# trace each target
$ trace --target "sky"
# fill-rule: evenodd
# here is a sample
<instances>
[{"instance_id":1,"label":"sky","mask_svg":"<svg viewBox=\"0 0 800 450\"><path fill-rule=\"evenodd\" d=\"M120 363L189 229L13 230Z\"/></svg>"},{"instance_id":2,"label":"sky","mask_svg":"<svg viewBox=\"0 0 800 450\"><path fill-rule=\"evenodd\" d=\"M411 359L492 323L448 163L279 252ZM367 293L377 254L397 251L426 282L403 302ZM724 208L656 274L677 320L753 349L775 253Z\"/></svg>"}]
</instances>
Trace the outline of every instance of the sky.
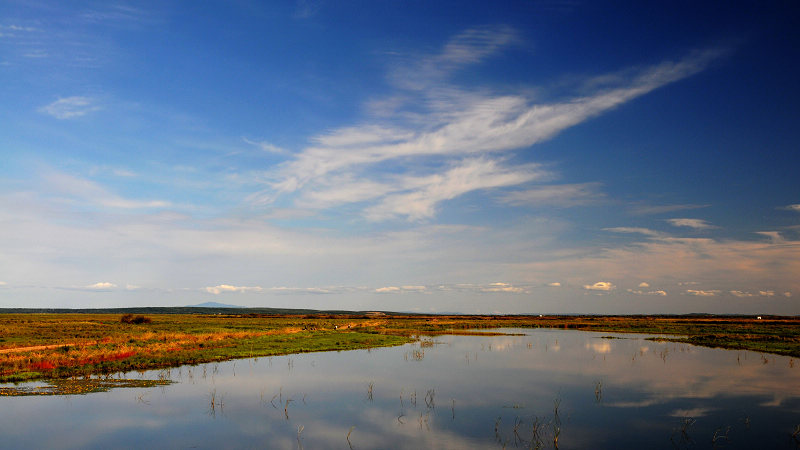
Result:
<instances>
[{"instance_id":1,"label":"sky","mask_svg":"<svg viewBox=\"0 0 800 450\"><path fill-rule=\"evenodd\" d=\"M257 307L517 314L572 313L605 314L697 313L800 314L800 76L800 7L794 2L667 2L555 0L498 2L444 1L83 1L3 0L0 4L0 307L90 308L186 305L211 302Z\"/></svg>"}]
</instances>

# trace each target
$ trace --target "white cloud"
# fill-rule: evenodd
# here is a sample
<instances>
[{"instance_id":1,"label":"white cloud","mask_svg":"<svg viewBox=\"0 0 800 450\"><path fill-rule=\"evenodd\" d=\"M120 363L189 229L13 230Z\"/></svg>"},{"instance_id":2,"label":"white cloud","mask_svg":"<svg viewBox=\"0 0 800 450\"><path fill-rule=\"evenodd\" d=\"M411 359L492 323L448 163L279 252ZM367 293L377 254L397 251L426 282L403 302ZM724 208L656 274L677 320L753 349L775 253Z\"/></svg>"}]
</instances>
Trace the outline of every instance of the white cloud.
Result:
<instances>
[{"instance_id":1,"label":"white cloud","mask_svg":"<svg viewBox=\"0 0 800 450\"><path fill-rule=\"evenodd\" d=\"M800 212L800 204L792 204L786 206L785 209L797 212Z\"/></svg>"},{"instance_id":2,"label":"white cloud","mask_svg":"<svg viewBox=\"0 0 800 450\"><path fill-rule=\"evenodd\" d=\"M468 92L452 86L445 78L458 69L483 61L517 39L515 30L505 27L470 29L452 39L440 53L404 63L389 76L399 91L360 124L332 130L311 140L312 144L272 171L257 178L266 187L248 198L255 205L273 204L280 195L290 196L296 205L321 209L344 203L357 203L365 218L374 221L402 218L417 220L433 218L440 203L476 190L523 185L534 180L541 181L547 174L536 166L521 167L507 163L503 157L491 156L528 147L551 138L562 131L660 87L699 72L722 53L715 50L694 53L681 60L634 71L587 95L583 93L544 104L529 94L530 88L522 88L516 93L498 93L477 89ZM501 197L502 202L521 205L549 204L561 207L595 203L603 198L594 183L527 188Z\"/></svg>"},{"instance_id":3,"label":"white cloud","mask_svg":"<svg viewBox=\"0 0 800 450\"><path fill-rule=\"evenodd\" d=\"M784 242L784 238L781 236L780 232L774 231L759 231L761 232L756 232L754 233L759 234L768 237L774 243L778 244Z\"/></svg>"},{"instance_id":4,"label":"white cloud","mask_svg":"<svg viewBox=\"0 0 800 450\"><path fill-rule=\"evenodd\" d=\"M399 287L393 286L387 286L389 287L384 287L375 289L376 294L377 293L400 293L401 289Z\"/></svg>"},{"instance_id":5,"label":"white cloud","mask_svg":"<svg viewBox=\"0 0 800 450\"><path fill-rule=\"evenodd\" d=\"M627 289L628 292L633 294L640 295L661 296L667 296L667 292L663 290L659 290L647 291L639 290Z\"/></svg>"},{"instance_id":6,"label":"white cloud","mask_svg":"<svg viewBox=\"0 0 800 450\"><path fill-rule=\"evenodd\" d=\"M749 292L745 292L737 290L731 290L730 293L735 296L740 298L755 297L756 295L754 294Z\"/></svg>"},{"instance_id":7,"label":"white cloud","mask_svg":"<svg viewBox=\"0 0 800 450\"><path fill-rule=\"evenodd\" d=\"M698 285L713 286L718 289L757 292L759 286L783 286L783 290L795 291L799 282L797 276L800 271L800 241L787 240L781 244L750 240L745 241L666 237L658 239L643 239L639 242L613 246L608 244L602 248L571 249L548 253L546 257L518 264L517 270L519 274L534 274L546 280L560 278L577 285L579 280L594 277L598 279L647 279L651 285L679 284L683 293L685 289L701 289ZM692 280L680 282L676 280Z\"/></svg>"},{"instance_id":8,"label":"white cloud","mask_svg":"<svg viewBox=\"0 0 800 450\"><path fill-rule=\"evenodd\" d=\"M546 284L551 287L560 287L562 286L560 282L553 282Z\"/></svg>"},{"instance_id":9,"label":"white cloud","mask_svg":"<svg viewBox=\"0 0 800 450\"><path fill-rule=\"evenodd\" d=\"M414 285L405 285L401 287L403 288L401 289L408 291L412 291L421 292L427 290L426 286Z\"/></svg>"},{"instance_id":10,"label":"white cloud","mask_svg":"<svg viewBox=\"0 0 800 450\"><path fill-rule=\"evenodd\" d=\"M763 291L759 291L759 295L769 297L773 297L775 294L775 292L771 290L765 290L767 291L761 290Z\"/></svg>"},{"instance_id":11,"label":"white cloud","mask_svg":"<svg viewBox=\"0 0 800 450\"><path fill-rule=\"evenodd\" d=\"M373 291L376 293L405 293L409 292L414 293L422 293L427 290L427 286L407 285L398 287L396 286L390 286L386 287L378 288Z\"/></svg>"},{"instance_id":12,"label":"white cloud","mask_svg":"<svg viewBox=\"0 0 800 450\"><path fill-rule=\"evenodd\" d=\"M403 215L410 220L419 220L433 217L440 202L452 199L468 192L480 189L487 189L519 184L539 177L538 166L530 165L520 167L515 170L501 167L498 161L480 158L462 161L459 165L443 173L422 177L403 177L400 185L406 187L405 192L394 193L387 196L378 204L365 210L365 216L370 220L377 221Z\"/></svg>"},{"instance_id":13,"label":"white cloud","mask_svg":"<svg viewBox=\"0 0 800 450\"><path fill-rule=\"evenodd\" d=\"M698 230L703 230L717 228L717 227L708 223L707 221L699 219L681 218L676 218L674 219L667 219L667 222L674 226L679 227L685 227L692 228Z\"/></svg>"},{"instance_id":14,"label":"white cloud","mask_svg":"<svg viewBox=\"0 0 800 450\"><path fill-rule=\"evenodd\" d=\"M257 286L236 286L224 284L210 287L205 287L204 290L209 293L216 295L224 293L235 293L258 292L262 292L264 288Z\"/></svg>"},{"instance_id":15,"label":"white cloud","mask_svg":"<svg viewBox=\"0 0 800 450\"><path fill-rule=\"evenodd\" d=\"M590 285L584 285L583 288L587 290L608 291L614 290L616 286L613 283L605 281L600 281Z\"/></svg>"},{"instance_id":16,"label":"white cloud","mask_svg":"<svg viewBox=\"0 0 800 450\"><path fill-rule=\"evenodd\" d=\"M715 296L721 291L717 290L690 290L692 289L685 291L689 294L695 296L708 297Z\"/></svg>"},{"instance_id":17,"label":"white cloud","mask_svg":"<svg viewBox=\"0 0 800 450\"><path fill-rule=\"evenodd\" d=\"M370 200L381 197L392 191L393 187L387 183L380 183L367 180L357 180L350 176L344 176L340 177L333 177L329 180L325 180L326 186L319 189L307 192L301 199L296 202L297 206L302 208L319 209L329 208L348 203L355 203Z\"/></svg>"},{"instance_id":18,"label":"white cloud","mask_svg":"<svg viewBox=\"0 0 800 450\"><path fill-rule=\"evenodd\" d=\"M613 227L611 228L604 228L605 231L609 231L618 233L637 234L641 234L646 236L657 237L662 237L666 235L657 231L645 228L637 227Z\"/></svg>"},{"instance_id":19,"label":"white cloud","mask_svg":"<svg viewBox=\"0 0 800 450\"><path fill-rule=\"evenodd\" d=\"M263 151L280 155L289 155L291 152L283 148L274 145L266 141L253 141L249 139L243 137L242 140L246 143L257 147Z\"/></svg>"},{"instance_id":20,"label":"white cloud","mask_svg":"<svg viewBox=\"0 0 800 450\"><path fill-rule=\"evenodd\" d=\"M98 282L93 284L85 286L86 289L97 290L107 290L116 288L117 286L116 284L108 282Z\"/></svg>"},{"instance_id":21,"label":"white cloud","mask_svg":"<svg viewBox=\"0 0 800 450\"><path fill-rule=\"evenodd\" d=\"M16 24L13 24L9 25L0 25L0 30L16 31L29 32L38 31L38 29L33 27L17 25Z\"/></svg>"},{"instance_id":22,"label":"white cloud","mask_svg":"<svg viewBox=\"0 0 800 450\"><path fill-rule=\"evenodd\" d=\"M389 286L378 288L373 291L378 294L399 294L408 292L415 293L423 293L428 290L428 286L418 286L409 285L405 286Z\"/></svg>"},{"instance_id":23,"label":"white cloud","mask_svg":"<svg viewBox=\"0 0 800 450\"><path fill-rule=\"evenodd\" d=\"M50 115L58 119L69 119L79 117L98 110L102 109L96 99L89 97L77 96L73 96L60 99L39 108L39 112Z\"/></svg>"},{"instance_id":24,"label":"white cloud","mask_svg":"<svg viewBox=\"0 0 800 450\"><path fill-rule=\"evenodd\" d=\"M493 282L495 283L481 284L467 284L439 285L429 289L444 292L457 291L467 293L486 294L497 293L520 294L526 294L530 293L530 286L524 285L519 285L502 282Z\"/></svg>"},{"instance_id":25,"label":"white cloud","mask_svg":"<svg viewBox=\"0 0 800 450\"><path fill-rule=\"evenodd\" d=\"M703 208L710 206L711 205L685 204L680 204L676 205L642 205L634 207L629 211L633 215L652 215L683 210L687 210Z\"/></svg>"},{"instance_id":26,"label":"white cloud","mask_svg":"<svg viewBox=\"0 0 800 450\"><path fill-rule=\"evenodd\" d=\"M642 282L637 286L640 288L647 288L651 286L646 282Z\"/></svg>"},{"instance_id":27,"label":"white cloud","mask_svg":"<svg viewBox=\"0 0 800 450\"><path fill-rule=\"evenodd\" d=\"M8 283L4 281L0 281L0 286L6 286L7 284Z\"/></svg>"},{"instance_id":28,"label":"white cloud","mask_svg":"<svg viewBox=\"0 0 800 450\"><path fill-rule=\"evenodd\" d=\"M395 68L388 78L394 85L403 89L414 90L422 90L431 87L453 72L468 65L475 64L496 53L502 48L517 40L517 32L512 28L505 26L488 26L469 29L453 37L444 47L440 53L420 58L414 61L404 61Z\"/></svg>"},{"instance_id":29,"label":"white cloud","mask_svg":"<svg viewBox=\"0 0 800 450\"><path fill-rule=\"evenodd\" d=\"M320 287L288 287L282 286L280 287L272 287L264 290L272 293L285 294L333 294L358 291L360 289L350 288L342 286Z\"/></svg>"},{"instance_id":30,"label":"white cloud","mask_svg":"<svg viewBox=\"0 0 800 450\"><path fill-rule=\"evenodd\" d=\"M161 208L171 206L170 202L158 200L136 200L125 198L111 192L101 185L90 180L59 172L51 171L42 176L44 181L58 197L71 197L70 201L76 201L109 208L132 209Z\"/></svg>"},{"instance_id":31,"label":"white cloud","mask_svg":"<svg viewBox=\"0 0 800 450\"><path fill-rule=\"evenodd\" d=\"M506 283L499 282L495 283L492 283L486 286L481 289L482 292L494 292L517 293L521 293L526 292L524 288L519 287Z\"/></svg>"}]
</instances>

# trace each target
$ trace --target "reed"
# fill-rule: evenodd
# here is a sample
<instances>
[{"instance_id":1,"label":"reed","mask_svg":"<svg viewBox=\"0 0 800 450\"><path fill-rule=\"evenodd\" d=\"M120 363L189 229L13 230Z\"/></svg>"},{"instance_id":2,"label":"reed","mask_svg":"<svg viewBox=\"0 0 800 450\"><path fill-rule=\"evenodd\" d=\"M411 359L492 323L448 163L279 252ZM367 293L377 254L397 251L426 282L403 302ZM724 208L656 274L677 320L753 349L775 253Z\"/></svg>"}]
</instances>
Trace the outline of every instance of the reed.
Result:
<instances>
[{"instance_id":1,"label":"reed","mask_svg":"<svg viewBox=\"0 0 800 450\"><path fill-rule=\"evenodd\" d=\"M285 413L285 417L287 421L289 420L288 409L288 407L289 403L293 401L292 399L287 399L285 403L284 411Z\"/></svg>"},{"instance_id":2,"label":"reed","mask_svg":"<svg viewBox=\"0 0 800 450\"><path fill-rule=\"evenodd\" d=\"M218 397L216 389L215 387L210 393L210 401L209 405L208 414L213 417L217 417L216 416L217 407L218 409L219 407L220 413L224 413L224 403L222 395Z\"/></svg>"},{"instance_id":3,"label":"reed","mask_svg":"<svg viewBox=\"0 0 800 450\"><path fill-rule=\"evenodd\" d=\"M302 425L298 425L297 434L298 448L301 449L303 448L301 437L301 433L303 432L304 428L304 426Z\"/></svg>"},{"instance_id":4,"label":"reed","mask_svg":"<svg viewBox=\"0 0 800 450\"><path fill-rule=\"evenodd\" d=\"M598 380L595 384L595 398L597 403L601 403L602 399L602 380Z\"/></svg>"},{"instance_id":5,"label":"reed","mask_svg":"<svg viewBox=\"0 0 800 450\"><path fill-rule=\"evenodd\" d=\"M716 449L718 446L723 445L729 441L729 433L732 427L728 426L723 433L722 428L716 429L713 435L711 440L712 444L712 448Z\"/></svg>"},{"instance_id":6,"label":"reed","mask_svg":"<svg viewBox=\"0 0 800 450\"><path fill-rule=\"evenodd\" d=\"M554 400L554 416L552 421L553 443L554 450L558 450L558 443L561 432L561 420L559 414L559 409L561 401L560 397Z\"/></svg>"},{"instance_id":7,"label":"reed","mask_svg":"<svg viewBox=\"0 0 800 450\"><path fill-rule=\"evenodd\" d=\"M435 402L434 398L435 394L435 389L430 389L432 390L428 390L426 394L425 399L426 406L430 409L435 409Z\"/></svg>"},{"instance_id":8,"label":"reed","mask_svg":"<svg viewBox=\"0 0 800 450\"><path fill-rule=\"evenodd\" d=\"M524 441L521 437L519 433L519 429L523 422L519 417L515 417L515 424L513 429L514 439L514 443L517 447L519 443Z\"/></svg>"},{"instance_id":9,"label":"reed","mask_svg":"<svg viewBox=\"0 0 800 450\"><path fill-rule=\"evenodd\" d=\"M670 439L672 443L676 448L687 447L692 445L695 443L689 434L689 429L696 423L695 419L688 417L682 417L679 422L679 428L675 429ZM677 443L675 438L676 434L678 436Z\"/></svg>"},{"instance_id":10,"label":"reed","mask_svg":"<svg viewBox=\"0 0 800 450\"><path fill-rule=\"evenodd\" d=\"M532 434L530 444L530 449L538 450L542 448L544 444L544 442L540 433L540 429L542 425L539 418L535 415L532 420Z\"/></svg>"}]
</instances>

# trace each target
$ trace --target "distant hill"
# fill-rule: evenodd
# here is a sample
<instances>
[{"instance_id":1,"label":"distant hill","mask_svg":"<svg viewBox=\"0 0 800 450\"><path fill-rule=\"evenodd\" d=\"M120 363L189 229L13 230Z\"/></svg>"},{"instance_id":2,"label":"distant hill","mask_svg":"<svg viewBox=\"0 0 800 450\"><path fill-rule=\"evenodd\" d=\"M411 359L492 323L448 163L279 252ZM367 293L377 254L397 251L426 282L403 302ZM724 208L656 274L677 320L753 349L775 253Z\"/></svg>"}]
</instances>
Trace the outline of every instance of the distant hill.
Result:
<instances>
[{"instance_id":1,"label":"distant hill","mask_svg":"<svg viewBox=\"0 0 800 450\"><path fill-rule=\"evenodd\" d=\"M242 306L226 304L215 302L206 302L201 304L191 305L187 305L187 307L192 308L198 308L196 307L203 308L245 308Z\"/></svg>"}]
</instances>

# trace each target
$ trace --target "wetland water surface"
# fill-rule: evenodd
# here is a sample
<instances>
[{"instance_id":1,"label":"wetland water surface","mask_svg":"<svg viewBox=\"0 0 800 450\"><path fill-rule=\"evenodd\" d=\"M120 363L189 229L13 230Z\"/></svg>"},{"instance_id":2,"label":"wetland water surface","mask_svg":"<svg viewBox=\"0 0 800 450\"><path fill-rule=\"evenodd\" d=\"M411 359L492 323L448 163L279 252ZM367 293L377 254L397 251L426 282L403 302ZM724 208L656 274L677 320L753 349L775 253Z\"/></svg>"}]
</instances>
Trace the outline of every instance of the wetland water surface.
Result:
<instances>
[{"instance_id":1,"label":"wetland water surface","mask_svg":"<svg viewBox=\"0 0 800 450\"><path fill-rule=\"evenodd\" d=\"M646 336L536 329L502 330L525 335L493 336L440 336L400 347L257 358L114 376L129 379L173 380L172 384L153 387L130 387L83 395L3 397L0 401L0 431L3 448L327 448L555 448L718 448L800 448L800 362L787 357L644 340Z\"/></svg>"}]
</instances>

